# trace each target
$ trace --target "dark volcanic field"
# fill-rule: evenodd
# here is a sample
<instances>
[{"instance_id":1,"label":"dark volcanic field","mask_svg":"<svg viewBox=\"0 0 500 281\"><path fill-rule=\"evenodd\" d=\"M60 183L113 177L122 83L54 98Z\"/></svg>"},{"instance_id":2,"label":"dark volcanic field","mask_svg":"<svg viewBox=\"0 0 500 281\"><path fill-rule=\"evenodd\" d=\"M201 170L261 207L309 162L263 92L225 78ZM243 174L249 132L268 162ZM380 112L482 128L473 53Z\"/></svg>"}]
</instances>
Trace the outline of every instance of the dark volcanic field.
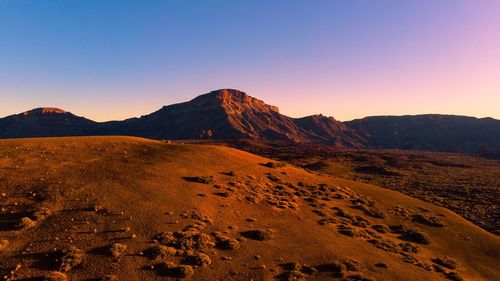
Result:
<instances>
[{"instance_id":1,"label":"dark volcanic field","mask_svg":"<svg viewBox=\"0 0 500 281\"><path fill-rule=\"evenodd\" d=\"M273 142L272 144L259 142L239 141L227 144L269 158L279 159L310 170L339 177L365 182L401 192L405 194L452 210L482 228L495 234L500 235L500 161L458 153L445 153L399 150L341 150L320 145L305 144L297 145Z\"/></svg>"}]
</instances>

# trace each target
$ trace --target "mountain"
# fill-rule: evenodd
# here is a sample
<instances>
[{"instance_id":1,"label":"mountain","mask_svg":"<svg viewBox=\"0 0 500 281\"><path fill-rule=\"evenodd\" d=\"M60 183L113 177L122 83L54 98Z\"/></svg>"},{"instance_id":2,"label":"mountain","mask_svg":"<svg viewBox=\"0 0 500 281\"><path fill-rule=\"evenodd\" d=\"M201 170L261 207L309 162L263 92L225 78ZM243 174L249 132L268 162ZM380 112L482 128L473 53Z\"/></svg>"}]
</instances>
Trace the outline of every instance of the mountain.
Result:
<instances>
[{"instance_id":1,"label":"mountain","mask_svg":"<svg viewBox=\"0 0 500 281\"><path fill-rule=\"evenodd\" d=\"M487 153L500 151L500 120L496 120L491 118L478 118L462 116L429 114L430 115L400 116L380 116L368 117L347 122L345 124L356 131L360 135L368 141L370 147L441 151L479 153Z\"/></svg>"},{"instance_id":2,"label":"mountain","mask_svg":"<svg viewBox=\"0 0 500 281\"><path fill-rule=\"evenodd\" d=\"M151 114L125 120L98 123L55 108L41 108L0 119L0 138L14 138L87 135L124 135L160 139L236 139L275 140L298 143L321 143L336 147L353 148L386 148L479 153L493 155L500 152L500 121L490 118L477 119L472 117L445 115L381 116L370 117L346 122L341 122L321 114L298 118L293 118L280 113L278 107L270 105L241 91L232 89L220 89L197 97L189 101L166 106Z\"/></svg>"},{"instance_id":3,"label":"mountain","mask_svg":"<svg viewBox=\"0 0 500 281\"><path fill-rule=\"evenodd\" d=\"M0 119L0 138L15 138L38 137L65 136L69 136L88 135L92 133L97 123L88 119L81 117L57 108L43 107L45 108L38 108L18 114L10 116Z\"/></svg>"},{"instance_id":4,"label":"mountain","mask_svg":"<svg viewBox=\"0 0 500 281\"><path fill-rule=\"evenodd\" d=\"M354 131L342 123L332 118L319 115L295 119L279 113L278 107L267 104L261 100L254 98L239 90L227 89L221 89L199 96L192 100L187 102L166 106L156 112L148 115L119 122L110 122L102 124L99 130L98 134L129 135L159 139L197 139L201 138L224 139L242 138L293 141L298 142L325 142L333 145L353 147L360 147L359 142L363 141Z\"/></svg>"}]
</instances>

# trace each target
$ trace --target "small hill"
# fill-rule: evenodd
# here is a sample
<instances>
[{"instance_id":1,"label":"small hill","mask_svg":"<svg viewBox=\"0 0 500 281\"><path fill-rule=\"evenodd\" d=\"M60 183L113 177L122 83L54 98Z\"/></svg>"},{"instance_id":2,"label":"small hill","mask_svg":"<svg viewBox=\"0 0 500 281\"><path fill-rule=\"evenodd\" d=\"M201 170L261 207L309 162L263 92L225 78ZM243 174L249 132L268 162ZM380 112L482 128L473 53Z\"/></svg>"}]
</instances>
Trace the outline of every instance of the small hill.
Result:
<instances>
[{"instance_id":1,"label":"small hill","mask_svg":"<svg viewBox=\"0 0 500 281\"><path fill-rule=\"evenodd\" d=\"M60 280L48 277L65 274L71 280L168 280L176 278L189 278L193 280L490 280L499 280L500 239L477 227L450 211L377 186L316 174L238 150L218 146L175 144L129 137L81 137L14 140L0 140L0 273L7 280Z\"/></svg>"},{"instance_id":2,"label":"small hill","mask_svg":"<svg viewBox=\"0 0 500 281\"><path fill-rule=\"evenodd\" d=\"M488 153L500 151L500 121L490 118L484 118L480 119L472 117L449 115L443 115L432 114L428 115L402 116L380 116L368 117L344 123L355 131L360 135L367 140L370 147L439 151L477 153Z\"/></svg>"}]
</instances>

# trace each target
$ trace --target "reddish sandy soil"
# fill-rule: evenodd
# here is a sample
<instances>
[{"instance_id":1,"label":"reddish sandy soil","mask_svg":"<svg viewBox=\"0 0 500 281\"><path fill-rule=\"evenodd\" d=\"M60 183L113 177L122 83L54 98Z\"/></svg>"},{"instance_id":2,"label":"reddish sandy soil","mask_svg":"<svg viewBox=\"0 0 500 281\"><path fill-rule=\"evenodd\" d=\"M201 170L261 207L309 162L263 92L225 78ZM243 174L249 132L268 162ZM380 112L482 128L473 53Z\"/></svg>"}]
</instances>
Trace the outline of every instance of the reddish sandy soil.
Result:
<instances>
[{"instance_id":1,"label":"reddish sandy soil","mask_svg":"<svg viewBox=\"0 0 500 281\"><path fill-rule=\"evenodd\" d=\"M173 144L128 137L84 137L13 140L0 140L0 274L7 280L65 280L48 277L52 272L63 272L71 280L168 280L179 276L193 280L415 280L500 280L500 238L472 224L449 210L376 186L312 173L245 152L221 146Z\"/></svg>"}]
</instances>

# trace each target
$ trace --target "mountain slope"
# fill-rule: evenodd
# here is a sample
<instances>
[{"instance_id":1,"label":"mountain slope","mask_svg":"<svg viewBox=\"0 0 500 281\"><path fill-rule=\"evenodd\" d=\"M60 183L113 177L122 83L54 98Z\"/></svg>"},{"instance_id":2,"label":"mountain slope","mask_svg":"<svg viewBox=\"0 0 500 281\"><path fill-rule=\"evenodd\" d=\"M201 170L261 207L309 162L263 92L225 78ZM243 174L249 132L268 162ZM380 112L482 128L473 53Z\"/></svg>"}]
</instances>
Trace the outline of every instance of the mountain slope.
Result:
<instances>
[{"instance_id":1,"label":"mountain slope","mask_svg":"<svg viewBox=\"0 0 500 281\"><path fill-rule=\"evenodd\" d=\"M260 140L276 140L295 143L321 143L344 148L390 148L475 153L481 153L485 155L495 155L500 153L500 121L489 118L478 119L472 117L445 115L387 116L376 116L345 122L336 121L333 117L314 115L301 118L292 118L279 113L279 109L238 90L230 89L220 89L197 97L187 102L166 106L155 112L141 117L118 121L99 123L54 108L41 108L0 119L0 138L13 138L88 135L122 135L143 137L155 139L235 139L245 138Z\"/></svg>"},{"instance_id":2,"label":"mountain slope","mask_svg":"<svg viewBox=\"0 0 500 281\"><path fill-rule=\"evenodd\" d=\"M403 116L375 116L346 122L346 125L355 130L368 141L369 145L373 147L439 151L452 151L474 153L494 151L495 152L500 152L500 121L490 118L484 118L480 119L471 117L448 115L443 115L431 114L429 115Z\"/></svg>"},{"instance_id":3,"label":"mountain slope","mask_svg":"<svg viewBox=\"0 0 500 281\"><path fill-rule=\"evenodd\" d=\"M179 266L194 280L296 280L291 277L305 276L309 280L458 280L500 280L500 271L496 265L500 255L500 238L486 232L447 210L376 186L310 173L291 166L263 165L271 160L230 148L204 145L181 145L128 137L84 137L73 138L0 140L0 205L0 240L9 241L0 250L0 276L14 274L14 280L41 280L52 271L64 270L71 280L101 280L106 275L115 275L120 280L171 280L180 273Z\"/></svg>"},{"instance_id":4,"label":"mountain slope","mask_svg":"<svg viewBox=\"0 0 500 281\"><path fill-rule=\"evenodd\" d=\"M320 142L324 142L336 145L340 147L347 147L362 148L367 144L365 139L364 139L354 130L343 123L334 119L333 117L329 117L319 114L295 119L295 124L301 128L301 130L309 136L316 138Z\"/></svg>"},{"instance_id":5,"label":"mountain slope","mask_svg":"<svg viewBox=\"0 0 500 281\"><path fill-rule=\"evenodd\" d=\"M49 108L38 108L22 113L10 116L0 119L0 138L15 138L38 137L61 136L69 136L88 135L92 133L97 123L87 119L73 115L73 114L57 108Z\"/></svg>"},{"instance_id":6,"label":"mountain slope","mask_svg":"<svg viewBox=\"0 0 500 281\"><path fill-rule=\"evenodd\" d=\"M360 139L354 131L335 119L321 116L313 116L296 119L280 114L277 107L269 105L238 90L222 89L199 96L188 102L167 106L149 115L120 122L113 122L102 124L100 134L119 134L130 135L160 139L190 139L207 138L220 139L243 138L281 140L304 142L326 142L346 146L359 146ZM315 124L311 129L308 124Z\"/></svg>"},{"instance_id":7,"label":"mountain slope","mask_svg":"<svg viewBox=\"0 0 500 281\"><path fill-rule=\"evenodd\" d=\"M261 119L253 120L251 114L258 114L269 117L273 115L273 107L265 105L262 101L252 98L237 90L220 90L199 96L192 100L187 102L166 106L152 114L119 122L104 123L101 129L105 133L110 132L114 134L123 132L128 134L159 139L163 138L178 139L198 139L202 137L229 138L256 137L254 131L263 128Z\"/></svg>"}]
</instances>

